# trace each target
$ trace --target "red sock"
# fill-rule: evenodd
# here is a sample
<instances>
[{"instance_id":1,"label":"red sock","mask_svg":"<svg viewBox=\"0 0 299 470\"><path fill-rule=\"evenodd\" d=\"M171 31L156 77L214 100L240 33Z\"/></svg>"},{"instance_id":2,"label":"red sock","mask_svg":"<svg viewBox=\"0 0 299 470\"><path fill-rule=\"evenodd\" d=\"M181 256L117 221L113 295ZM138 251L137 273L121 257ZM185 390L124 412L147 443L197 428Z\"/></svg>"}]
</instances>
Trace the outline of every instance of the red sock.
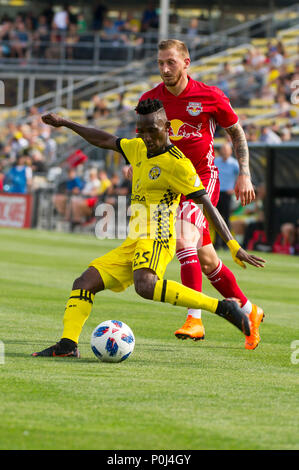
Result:
<instances>
[{"instance_id":1,"label":"red sock","mask_svg":"<svg viewBox=\"0 0 299 470\"><path fill-rule=\"evenodd\" d=\"M233 273L223 264L221 259L218 266L214 271L207 275L207 277L211 283L220 293L224 298L228 298L233 297L240 299L242 307L246 304L248 299L241 290L238 285L235 277Z\"/></svg>"},{"instance_id":2,"label":"red sock","mask_svg":"<svg viewBox=\"0 0 299 470\"><path fill-rule=\"evenodd\" d=\"M198 257L196 248L187 248L176 251L177 257L180 262L181 266L181 278L182 284L199 292L203 291L202 290L202 272L200 263Z\"/></svg>"}]
</instances>

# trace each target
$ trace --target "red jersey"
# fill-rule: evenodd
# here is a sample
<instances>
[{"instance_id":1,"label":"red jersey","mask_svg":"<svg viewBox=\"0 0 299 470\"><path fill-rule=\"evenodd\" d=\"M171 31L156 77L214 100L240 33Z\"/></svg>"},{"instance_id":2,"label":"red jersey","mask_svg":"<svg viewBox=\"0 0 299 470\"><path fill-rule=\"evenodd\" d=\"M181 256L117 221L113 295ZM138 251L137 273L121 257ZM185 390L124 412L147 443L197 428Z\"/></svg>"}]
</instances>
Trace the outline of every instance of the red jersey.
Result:
<instances>
[{"instance_id":1,"label":"red jersey","mask_svg":"<svg viewBox=\"0 0 299 470\"><path fill-rule=\"evenodd\" d=\"M169 134L171 140L192 162L197 172L201 176L214 177L218 176L218 170L214 164L214 135L217 123L224 128L230 127L238 122L238 116L233 110L227 97L220 89L214 86L210 86L192 79L188 77L189 81L187 86L180 95L176 96L169 92L163 82L141 96L140 101L147 99L158 99L163 103L166 113L168 119L171 123Z\"/></svg>"}]
</instances>

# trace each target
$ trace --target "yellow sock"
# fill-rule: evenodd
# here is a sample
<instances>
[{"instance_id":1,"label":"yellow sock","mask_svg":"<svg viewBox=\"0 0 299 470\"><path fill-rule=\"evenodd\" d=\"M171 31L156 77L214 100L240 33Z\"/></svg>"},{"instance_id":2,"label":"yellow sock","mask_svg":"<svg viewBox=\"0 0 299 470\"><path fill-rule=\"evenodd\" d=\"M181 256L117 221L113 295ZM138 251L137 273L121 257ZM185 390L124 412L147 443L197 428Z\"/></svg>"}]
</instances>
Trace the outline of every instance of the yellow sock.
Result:
<instances>
[{"instance_id":1,"label":"yellow sock","mask_svg":"<svg viewBox=\"0 0 299 470\"><path fill-rule=\"evenodd\" d=\"M154 296L153 300L157 301L166 302L174 305L197 309L201 308L210 312L215 313L219 302L216 298L209 297L202 293L198 292L179 283L171 280L158 280L155 286L154 292Z\"/></svg>"},{"instance_id":2,"label":"yellow sock","mask_svg":"<svg viewBox=\"0 0 299 470\"><path fill-rule=\"evenodd\" d=\"M81 289L77 289L72 291L69 299L66 306L63 321L64 327L62 335L62 338L67 338L72 340L77 343L79 339L80 334L84 325L91 312L92 307L94 298L94 294L86 290Z\"/></svg>"}]
</instances>

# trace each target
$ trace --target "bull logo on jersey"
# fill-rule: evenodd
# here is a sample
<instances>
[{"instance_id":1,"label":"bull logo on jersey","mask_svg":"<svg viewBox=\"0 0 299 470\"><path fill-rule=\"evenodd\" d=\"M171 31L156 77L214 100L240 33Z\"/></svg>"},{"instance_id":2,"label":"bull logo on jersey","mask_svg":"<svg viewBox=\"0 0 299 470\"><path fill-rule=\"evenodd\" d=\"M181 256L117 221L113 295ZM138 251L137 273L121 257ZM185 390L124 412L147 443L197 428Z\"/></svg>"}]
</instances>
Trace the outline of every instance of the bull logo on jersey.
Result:
<instances>
[{"instance_id":1,"label":"bull logo on jersey","mask_svg":"<svg viewBox=\"0 0 299 470\"><path fill-rule=\"evenodd\" d=\"M189 102L187 107L186 108L187 112L192 116L197 116L201 113L203 108L202 109L202 104L197 102Z\"/></svg>"},{"instance_id":2,"label":"bull logo on jersey","mask_svg":"<svg viewBox=\"0 0 299 470\"><path fill-rule=\"evenodd\" d=\"M202 126L202 122L196 126L190 125L192 124L185 123L177 119L174 119L170 121L171 125L169 129L169 135L170 139L175 141L183 138L198 137L202 137L202 135L200 131Z\"/></svg>"},{"instance_id":3,"label":"bull logo on jersey","mask_svg":"<svg viewBox=\"0 0 299 470\"><path fill-rule=\"evenodd\" d=\"M161 173L161 169L158 167L153 167L149 172L149 178L153 180L157 179L160 175Z\"/></svg>"}]
</instances>

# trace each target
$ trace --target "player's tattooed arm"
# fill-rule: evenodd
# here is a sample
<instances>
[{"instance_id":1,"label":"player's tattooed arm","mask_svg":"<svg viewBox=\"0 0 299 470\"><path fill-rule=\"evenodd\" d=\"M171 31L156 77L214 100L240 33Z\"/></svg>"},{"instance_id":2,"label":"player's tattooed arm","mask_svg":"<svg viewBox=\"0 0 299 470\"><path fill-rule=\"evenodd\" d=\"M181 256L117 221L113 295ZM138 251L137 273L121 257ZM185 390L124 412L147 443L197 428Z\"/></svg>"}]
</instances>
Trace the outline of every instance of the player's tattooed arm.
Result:
<instances>
[{"instance_id":1,"label":"player's tattooed arm","mask_svg":"<svg viewBox=\"0 0 299 470\"><path fill-rule=\"evenodd\" d=\"M53 113L49 113L42 116L42 121L46 124L50 125L54 127L66 127L70 129L79 135L83 138L89 143L98 147L110 149L118 151L118 148L116 143L117 137L111 134L99 129L88 127L62 117Z\"/></svg>"},{"instance_id":2,"label":"player's tattooed arm","mask_svg":"<svg viewBox=\"0 0 299 470\"><path fill-rule=\"evenodd\" d=\"M233 258L236 263L245 268L245 262L252 265L256 267L264 267L265 261L264 259L248 253L243 249L233 237L226 223L221 215L217 209L213 206L208 194L203 195L193 199L195 203L202 205L204 214L210 224L212 224L217 232L228 246L231 252Z\"/></svg>"},{"instance_id":3,"label":"player's tattooed arm","mask_svg":"<svg viewBox=\"0 0 299 470\"><path fill-rule=\"evenodd\" d=\"M239 122L229 128L225 129L232 141L234 152L239 164L239 175L236 182L235 188L235 192L237 199L240 199L243 206L248 204L255 199L255 193L251 182L251 178L249 164L249 151L247 142L246 137L244 131L242 127Z\"/></svg>"},{"instance_id":4,"label":"player's tattooed arm","mask_svg":"<svg viewBox=\"0 0 299 470\"><path fill-rule=\"evenodd\" d=\"M236 157L239 163L239 174L250 177L249 162L249 152L246 138L245 133L241 125L240 125L238 121L235 125L225 129L232 141L233 146Z\"/></svg>"}]
</instances>

